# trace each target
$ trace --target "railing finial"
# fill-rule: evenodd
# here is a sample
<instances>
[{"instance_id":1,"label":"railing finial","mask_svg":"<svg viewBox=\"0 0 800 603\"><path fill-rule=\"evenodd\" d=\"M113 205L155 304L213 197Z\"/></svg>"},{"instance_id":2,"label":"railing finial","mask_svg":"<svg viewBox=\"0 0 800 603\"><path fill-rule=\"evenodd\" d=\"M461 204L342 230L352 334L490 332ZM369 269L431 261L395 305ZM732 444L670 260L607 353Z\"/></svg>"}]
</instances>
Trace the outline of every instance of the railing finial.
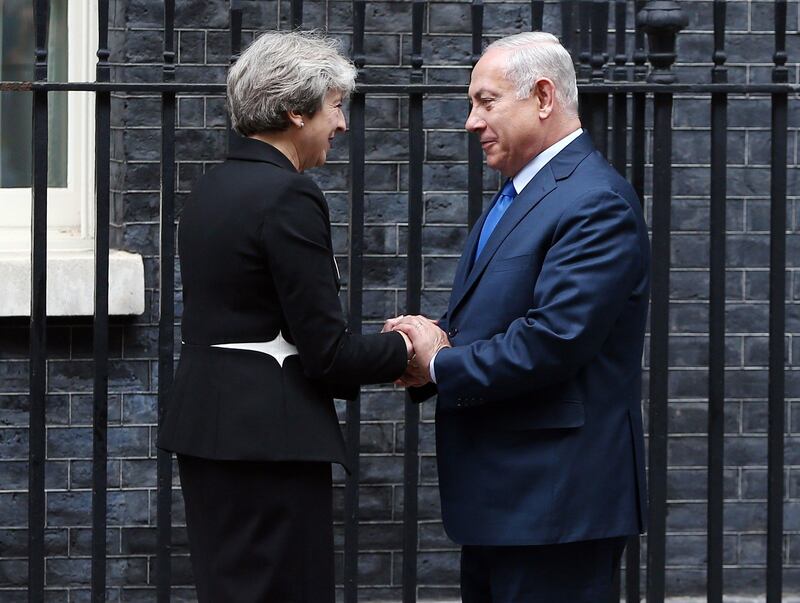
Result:
<instances>
[{"instance_id":1,"label":"railing finial","mask_svg":"<svg viewBox=\"0 0 800 603\"><path fill-rule=\"evenodd\" d=\"M688 18L681 8L680 3L669 0L652 0L637 15L637 22L647 34L649 47L648 58L653 68L648 78L649 83L669 84L677 82L677 77L672 70L672 66L676 59L676 34L688 24Z\"/></svg>"}]
</instances>

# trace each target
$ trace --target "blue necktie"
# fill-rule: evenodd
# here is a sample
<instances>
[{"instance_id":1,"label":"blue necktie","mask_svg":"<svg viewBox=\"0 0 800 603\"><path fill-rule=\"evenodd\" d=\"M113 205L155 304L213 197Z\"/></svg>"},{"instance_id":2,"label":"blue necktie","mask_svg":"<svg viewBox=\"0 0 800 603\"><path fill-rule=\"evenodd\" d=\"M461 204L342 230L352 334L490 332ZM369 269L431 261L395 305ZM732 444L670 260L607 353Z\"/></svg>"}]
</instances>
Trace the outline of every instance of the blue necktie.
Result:
<instances>
[{"instance_id":1,"label":"blue necktie","mask_svg":"<svg viewBox=\"0 0 800 603\"><path fill-rule=\"evenodd\" d=\"M476 252L475 258L478 258L493 231L507 209L517 194L511 179L509 179L503 187L497 200L489 212L482 228Z\"/></svg>"}]
</instances>

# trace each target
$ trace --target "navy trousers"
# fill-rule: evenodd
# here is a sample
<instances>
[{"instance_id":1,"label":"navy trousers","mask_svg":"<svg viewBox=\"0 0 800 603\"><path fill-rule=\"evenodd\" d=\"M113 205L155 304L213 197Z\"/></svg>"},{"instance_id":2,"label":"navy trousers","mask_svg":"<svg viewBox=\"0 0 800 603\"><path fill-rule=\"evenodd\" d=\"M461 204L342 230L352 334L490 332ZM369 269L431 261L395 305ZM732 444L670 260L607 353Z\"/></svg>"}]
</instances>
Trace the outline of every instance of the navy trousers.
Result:
<instances>
[{"instance_id":1,"label":"navy trousers","mask_svg":"<svg viewBox=\"0 0 800 603\"><path fill-rule=\"evenodd\" d=\"M611 599L612 586L627 538L621 537L561 544L532 546L463 546L461 561L461 589L462 603L608 603Z\"/></svg>"}]
</instances>

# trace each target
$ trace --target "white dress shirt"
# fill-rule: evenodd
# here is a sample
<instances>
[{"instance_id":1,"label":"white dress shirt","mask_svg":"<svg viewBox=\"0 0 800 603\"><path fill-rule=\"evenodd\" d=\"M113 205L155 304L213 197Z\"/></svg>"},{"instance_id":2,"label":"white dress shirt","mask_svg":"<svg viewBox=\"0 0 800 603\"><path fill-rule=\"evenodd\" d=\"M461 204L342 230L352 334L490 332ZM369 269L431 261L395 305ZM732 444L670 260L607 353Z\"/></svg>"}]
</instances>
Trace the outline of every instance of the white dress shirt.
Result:
<instances>
[{"instance_id":1,"label":"white dress shirt","mask_svg":"<svg viewBox=\"0 0 800 603\"><path fill-rule=\"evenodd\" d=\"M582 129L580 128L566 136L547 148L537 155L516 174L513 178L513 185L518 195L521 192L544 166L582 133ZM432 382L436 383L434 364L437 353L431 359L429 366L429 370Z\"/></svg>"}]
</instances>

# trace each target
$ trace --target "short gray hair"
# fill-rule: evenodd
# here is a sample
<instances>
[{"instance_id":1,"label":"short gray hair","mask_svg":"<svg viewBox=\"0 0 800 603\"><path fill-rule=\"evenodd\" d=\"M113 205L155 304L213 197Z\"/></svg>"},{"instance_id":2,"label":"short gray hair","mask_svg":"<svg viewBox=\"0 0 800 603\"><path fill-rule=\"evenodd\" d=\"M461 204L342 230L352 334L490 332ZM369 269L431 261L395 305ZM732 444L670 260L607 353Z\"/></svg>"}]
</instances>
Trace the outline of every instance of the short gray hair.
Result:
<instances>
[{"instance_id":1,"label":"short gray hair","mask_svg":"<svg viewBox=\"0 0 800 603\"><path fill-rule=\"evenodd\" d=\"M356 70L352 63L341 54L339 41L312 31L265 32L247 48L229 70L227 78L227 103L233 127L240 134L246 136L263 132L287 129L291 125L286 112L293 111L312 116L320 107L327 93L333 90L348 96L355 87Z\"/></svg>"},{"instance_id":2,"label":"short gray hair","mask_svg":"<svg viewBox=\"0 0 800 603\"><path fill-rule=\"evenodd\" d=\"M577 115L578 109L578 95L575 71L571 56L555 36L549 33L536 31L517 34L500 39L489 45L486 50L494 48L512 50L506 66L506 76L517 87L517 98L522 99L528 98L537 79L545 77L553 81L556 92L556 100L567 113Z\"/></svg>"}]
</instances>

